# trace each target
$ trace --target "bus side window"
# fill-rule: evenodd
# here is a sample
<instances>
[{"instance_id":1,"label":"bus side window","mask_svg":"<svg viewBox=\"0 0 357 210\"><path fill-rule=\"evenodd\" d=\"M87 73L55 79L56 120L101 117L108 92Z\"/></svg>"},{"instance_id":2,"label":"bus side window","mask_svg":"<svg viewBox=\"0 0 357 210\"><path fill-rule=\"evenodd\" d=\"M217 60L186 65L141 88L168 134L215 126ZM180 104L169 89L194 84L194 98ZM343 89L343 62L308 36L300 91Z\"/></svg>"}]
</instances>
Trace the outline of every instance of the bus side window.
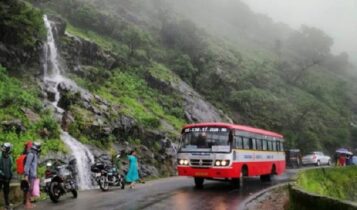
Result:
<instances>
[{"instance_id":1,"label":"bus side window","mask_svg":"<svg viewBox=\"0 0 357 210\"><path fill-rule=\"evenodd\" d=\"M276 150L279 151L280 151L280 141L277 141L276 144Z\"/></svg>"},{"instance_id":2,"label":"bus side window","mask_svg":"<svg viewBox=\"0 0 357 210\"><path fill-rule=\"evenodd\" d=\"M263 150L266 151L267 149L267 140L263 139L262 140L263 146Z\"/></svg>"},{"instance_id":3,"label":"bus side window","mask_svg":"<svg viewBox=\"0 0 357 210\"><path fill-rule=\"evenodd\" d=\"M256 141L257 145L256 143L257 147L256 146L257 150L262 150L262 140L260 139L256 139Z\"/></svg>"},{"instance_id":4,"label":"bus side window","mask_svg":"<svg viewBox=\"0 0 357 210\"><path fill-rule=\"evenodd\" d=\"M252 138L249 138L249 149L254 150L256 149L256 140Z\"/></svg>"},{"instance_id":5,"label":"bus side window","mask_svg":"<svg viewBox=\"0 0 357 210\"><path fill-rule=\"evenodd\" d=\"M268 140L267 143L268 141L268 150L271 151L272 151L272 142Z\"/></svg>"},{"instance_id":6,"label":"bus side window","mask_svg":"<svg viewBox=\"0 0 357 210\"><path fill-rule=\"evenodd\" d=\"M284 151L284 145L282 141L281 144L281 151Z\"/></svg>"},{"instance_id":7,"label":"bus side window","mask_svg":"<svg viewBox=\"0 0 357 210\"><path fill-rule=\"evenodd\" d=\"M245 137L243 139L243 149L249 149L249 139Z\"/></svg>"},{"instance_id":8,"label":"bus side window","mask_svg":"<svg viewBox=\"0 0 357 210\"><path fill-rule=\"evenodd\" d=\"M235 147L239 149L243 149L243 138L239 136L234 136L235 143Z\"/></svg>"},{"instance_id":9,"label":"bus side window","mask_svg":"<svg viewBox=\"0 0 357 210\"><path fill-rule=\"evenodd\" d=\"M271 149L274 151L278 150L276 148L276 141L273 141L272 144L273 148Z\"/></svg>"}]
</instances>

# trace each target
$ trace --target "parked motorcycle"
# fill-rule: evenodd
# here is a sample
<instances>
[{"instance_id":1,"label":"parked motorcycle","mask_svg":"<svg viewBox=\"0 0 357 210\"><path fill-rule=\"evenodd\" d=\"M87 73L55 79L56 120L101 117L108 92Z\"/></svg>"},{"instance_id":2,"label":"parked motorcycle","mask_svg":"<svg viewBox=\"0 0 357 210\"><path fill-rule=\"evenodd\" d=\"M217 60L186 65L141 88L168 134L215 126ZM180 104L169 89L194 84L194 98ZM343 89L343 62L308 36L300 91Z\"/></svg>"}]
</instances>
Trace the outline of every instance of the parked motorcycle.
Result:
<instances>
[{"instance_id":1,"label":"parked motorcycle","mask_svg":"<svg viewBox=\"0 0 357 210\"><path fill-rule=\"evenodd\" d=\"M54 160L56 161L51 161L47 162L46 166L45 177L44 184L45 182L45 191L49 196L52 202L56 203L59 201L60 197L67 193L72 192L73 198L77 198L78 195L76 179L75 164L75 160L71 160L69 164L63 163L65 162L58 160Z\"/></svg>"},{"instance_id":2,"label":"parked motorcycle","mask_svg":"<svg viewBox=\"0 0 357 210\"><path fill-rule=\"evenodd\" d=\"M117 186L124 190L125 186L125 182L124 178L119 172L117 168L111 164L110 165L101 161L98 161L91 166L91 170L95 175L95 179L99 186L102 191L108 191L110 186ZM117 158L121 157L119 155L115 157Z\"/></svg>"}]
</instances>

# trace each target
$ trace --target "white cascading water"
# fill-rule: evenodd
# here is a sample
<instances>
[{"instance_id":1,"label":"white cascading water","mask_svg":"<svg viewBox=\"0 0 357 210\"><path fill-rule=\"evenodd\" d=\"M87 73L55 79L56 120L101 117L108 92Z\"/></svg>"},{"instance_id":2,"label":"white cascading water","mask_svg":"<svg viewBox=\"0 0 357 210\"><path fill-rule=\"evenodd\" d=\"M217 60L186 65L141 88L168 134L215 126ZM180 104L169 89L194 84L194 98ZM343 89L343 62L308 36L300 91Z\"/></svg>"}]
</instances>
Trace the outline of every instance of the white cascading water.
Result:
<instances>
[{"instance_id":1,"label":"white cascading water","mask_svg":"<svg viewBox=\"0 0 357 210\"><path fill-rule=\"evenodd\" d=\"M44 62L43 66L44 70L44 80L45 84L51 87L55 94L55 101L51 104L55 107L56 111L62 115L64 111L62 108L58 107L58 102L60 98L60 93L57 86L61 83L64 83L72 87L74 87L81 92L83 92L73 81L67 78L62 75L62 69L59 61L59 57L54 38L51 24L46 15L45 15L43 19L47 30L47 41L44 47ZM77 164L77 168L78 174L77 178L79 188L83 190L92 188L91 174L90 169L91 164L94 163L94 157L88 148L73 137L67 132L61 130L61 138L64 143L68 146L76 160Z\"/></svg>"}]
</instances>

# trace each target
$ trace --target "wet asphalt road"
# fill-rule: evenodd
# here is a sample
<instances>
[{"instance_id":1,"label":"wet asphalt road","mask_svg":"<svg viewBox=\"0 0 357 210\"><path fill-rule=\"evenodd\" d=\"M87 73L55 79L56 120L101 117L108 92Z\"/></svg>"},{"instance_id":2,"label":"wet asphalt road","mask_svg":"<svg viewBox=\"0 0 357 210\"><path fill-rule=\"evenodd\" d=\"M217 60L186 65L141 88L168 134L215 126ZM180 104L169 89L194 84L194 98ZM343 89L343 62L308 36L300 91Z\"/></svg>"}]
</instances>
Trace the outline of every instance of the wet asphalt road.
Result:
<instances>
[{"instance_id":1,"label":"wet asphalt road","mask_svg":"<svg viewBox=\"0 0 357 210\"><path fill-rule=\"evenodd\" d=\"M297 171L288 169L284 175L274 177L272 183L261 183L258 177L248 178L244 180L244 186L240 189L235 189L230 186L228 182L210 181L205 181L204 188L200 190L194 188L193 179L184 177L172 177L148 182L144 184L138 184L135 189L128 189L122 190L113 188L107 192L103 192L98 189L89 191L80 192L77 199L70 198L70 195L62 197L59 203L55 204L48 200L38 203L35 209L40 210L57 210L61 209L76 210L90 210L94 209L103 210L108 210L112 209L119 210L225 210L238 209L238 207L248 196L272 185L288 181Z\"/></svg>"}]
</instances>

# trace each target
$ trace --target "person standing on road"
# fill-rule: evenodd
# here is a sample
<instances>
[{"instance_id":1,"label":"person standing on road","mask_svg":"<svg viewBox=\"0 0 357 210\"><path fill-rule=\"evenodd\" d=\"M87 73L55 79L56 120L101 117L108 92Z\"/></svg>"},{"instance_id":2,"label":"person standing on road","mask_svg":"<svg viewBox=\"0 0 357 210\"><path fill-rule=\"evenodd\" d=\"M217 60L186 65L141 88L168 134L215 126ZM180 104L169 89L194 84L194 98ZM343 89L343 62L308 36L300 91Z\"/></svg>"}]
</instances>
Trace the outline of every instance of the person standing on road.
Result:
<instances>
[{"instance_id":1,"label":"person standing on road","mask_svg":"<svg viewBox=\"0 0 357 210\"><path fill-rule=\"evenodd\" d=\"M341 165L342 167L346 165L346 158L345 154L340 154L339 157L338 162L340 167Z\"/></svg>"},{"instance_id":2,"label":"person standing on road","mask_svg":"<svg viewBox=\"0 0 357 210\"><path fill-rule=\"evenodd\" d=\"M136 151L132 150L134 151L131 151L129 155L128 154L129 166L128 171L126 176L125 178L126 182L129 182L130 184L129 188L134 188L136 181L140 180L139 179L138 166L138 161L136 157Z\"/></svg>"},{"instance_id":3,"label":"person standing on road","mask_svg":"<svg viewBox=\"0 0 357 210\"><path fill-rule=\"evenodd\" d=\"M27 193L26 196L25 209L30 209L34 207L31 202L31 198L34 185L34 182L37 177L37 172L38 160L41 149L41 144L37 142L36 142L34 143L33 143L30 151L27 155L24 170L25 179L28 183L29 188Z\"/></svg>"},{"instance_id":4,"label":"person standing on road","mask_svg":"<svg viewBox=\"0 0 357 210\"><path fill-rule=\"evenodd\" d=\"M5 143L1 145L0 164L0 190L3 189L3 192L5 204L5 208L6 210L11 209L9 200L10 186L10 181L12 178L12 169L13 161L11 155L10 156L11 152L12 145L9 143Z\"/></svg>"}]
</instances>

